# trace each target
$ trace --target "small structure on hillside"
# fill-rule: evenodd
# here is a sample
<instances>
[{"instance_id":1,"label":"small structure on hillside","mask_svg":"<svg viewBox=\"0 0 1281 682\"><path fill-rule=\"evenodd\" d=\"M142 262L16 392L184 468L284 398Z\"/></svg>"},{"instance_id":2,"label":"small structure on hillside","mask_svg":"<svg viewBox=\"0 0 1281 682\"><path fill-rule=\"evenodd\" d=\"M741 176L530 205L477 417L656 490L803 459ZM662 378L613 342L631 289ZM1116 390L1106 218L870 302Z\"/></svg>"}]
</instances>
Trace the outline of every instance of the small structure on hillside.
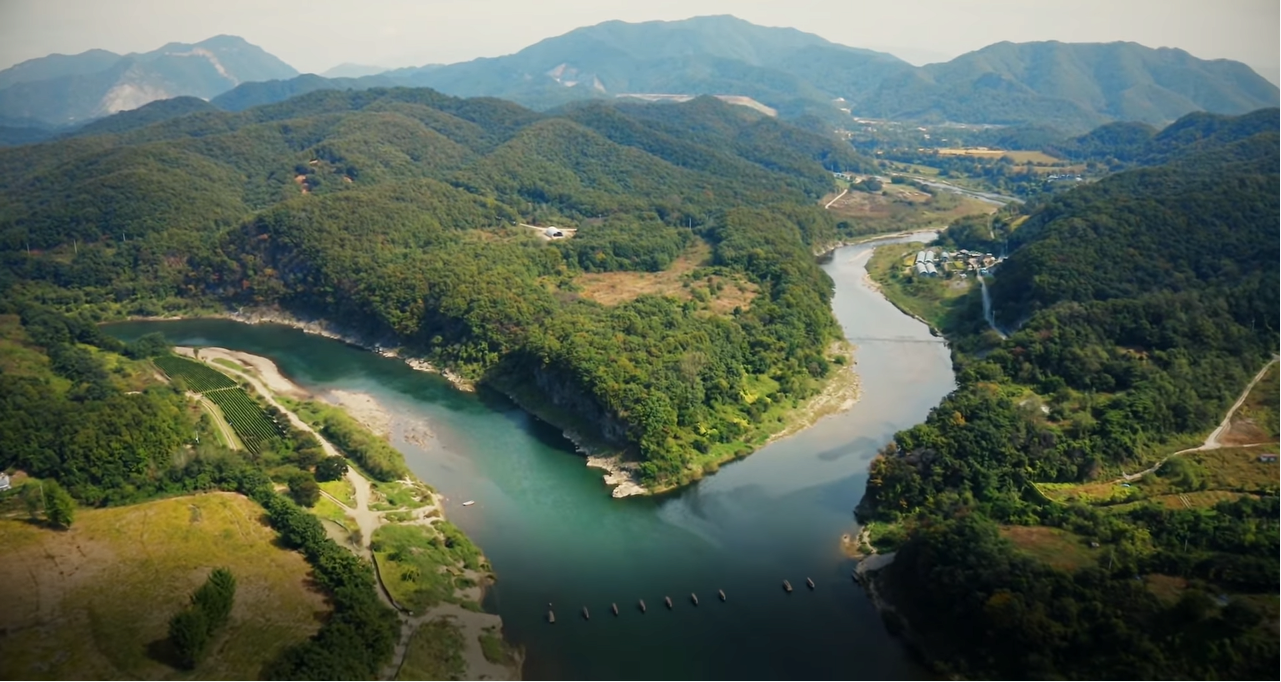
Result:
<instances>
[{"instance_id":1,"label":"small structure on hillside","mask_svg":"<svg viewBox=\"0 0 1281 682\"><path fill-rule=\"evenodd\" d=\"M1278 454L1261 454L1258 458L1259 461L1265 463L1278 463ZM7 488L7 477L5 477L0 485L0 490Z\"/></svg>"},{"instance_id":2,"label":"small structure on hillside","mask_svg":"<svg viewBox=\"0 0 1281 682\"><path fill-rule=\"evenodd\" d=\"M925 251L922 250L917 252L915 260L915 263L919 264L925 262Z\"/></svg>"},{"instance_id":3,"label":"small structure on hillside","mask_svg":"<svg viewBox=\"0 0 1281 682\"><path fill-rule=\"evenodd\" d=\"M927 262L923 265L925 265L926 274L932 276L936 276L938 273L935 264L932 262Z\"/></svg>"},{"instance_id":4,"label":"small structure on hillside","mask_svg":"<svg viewBox=\"0 0 1281 682\"><path fill-rule=\"evenodd\" d=\"M922 262L917 262L915 265L915 274L919 276L925 276L927 273L926 264Z\"/></svg>"},{"instance_id":5,"label":"small structure on hillside","mask_svg":"<svg viewBox=\"0 0 1281 682\"><path fill-rule=\"evenodd\" d=\"M11 480L9 475L4 472L0 472L0 491L5 491L11 489Z\"/></svg>"},{"instance_id":6,"label":"small structure on hillside","mask_svg":"<svg viewBox=\"0 0 1281 682\"><path fill-rule=\"evenodd\" d=\"M559 229L554 227L548 227L544 232L547 237L552 238L560 238L564 236L564 232Z\"/></svg>"}]
</instances>

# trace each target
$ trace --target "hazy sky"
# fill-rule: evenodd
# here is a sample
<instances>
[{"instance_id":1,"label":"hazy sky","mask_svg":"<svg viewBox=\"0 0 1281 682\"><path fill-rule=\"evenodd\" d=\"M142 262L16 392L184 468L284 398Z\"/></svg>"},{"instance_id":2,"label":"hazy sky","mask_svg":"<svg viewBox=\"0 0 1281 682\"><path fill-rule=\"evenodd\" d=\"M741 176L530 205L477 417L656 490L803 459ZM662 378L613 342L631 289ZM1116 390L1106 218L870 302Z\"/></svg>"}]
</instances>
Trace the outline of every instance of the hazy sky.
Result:
<instances>
[{"instance_id":1,"label":"hazy sky","mask_svg":"<svg viewBox=\"0 0 1281 682\"><path fill-rule=\"evenodd\" d=\"M1001 40L1134 41L1150 46L1180 47L1201 58L1232 58L1248 63L1266 75L1279 69L1279 0L637 0L303 0L295 2L247 0L0 0L0 68L54 52L73 54L97 47L117 52L150 51L167 42L194 42L222 33L242 36L304 72L319 72L346 61L396 67L510 54L539 40L612 18L626 21L669 20L712 14L731 14L762 25L795 27L840 43L892 52L911 62L941 61Z\"/></svg>"}]
</instances>

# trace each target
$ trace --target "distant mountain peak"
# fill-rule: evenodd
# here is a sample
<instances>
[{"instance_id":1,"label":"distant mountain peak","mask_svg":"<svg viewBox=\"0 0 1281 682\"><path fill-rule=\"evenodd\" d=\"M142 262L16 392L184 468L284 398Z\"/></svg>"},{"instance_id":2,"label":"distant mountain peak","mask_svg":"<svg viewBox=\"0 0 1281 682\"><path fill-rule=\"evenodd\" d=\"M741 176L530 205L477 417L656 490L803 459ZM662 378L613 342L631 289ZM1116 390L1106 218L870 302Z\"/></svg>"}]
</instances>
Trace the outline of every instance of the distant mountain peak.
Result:
<instances>
[{"instance_id":1,"label":"distant mountain peak","mask_svg":"<svg viewBox=\"0 0 1281 682\"><path fill-rule=\"evenodd\" d=\"M35 119L54 126L76 123L139 107L156 100L186 95L209 99L242 83L294 77L297 71L269 53L237 36L217 35L194 44L172 42L150 52L119 55L104 51L92 51L69 57L56 55L29 61L0 72L0 117Z\"/></svg>"}]
</instances>

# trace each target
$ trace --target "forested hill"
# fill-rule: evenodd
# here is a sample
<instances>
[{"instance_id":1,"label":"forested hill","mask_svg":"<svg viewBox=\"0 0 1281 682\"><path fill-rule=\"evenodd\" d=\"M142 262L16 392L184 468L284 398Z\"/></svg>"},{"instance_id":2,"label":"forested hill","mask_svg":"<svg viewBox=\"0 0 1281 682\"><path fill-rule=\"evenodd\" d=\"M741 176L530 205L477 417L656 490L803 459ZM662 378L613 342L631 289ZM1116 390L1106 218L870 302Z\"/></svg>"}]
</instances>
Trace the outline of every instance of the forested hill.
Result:
<instances>
[{"instance_id":1,"label":"forested hill","mask_svg":"<svg viewBox=\"0 0 1281 682\"><path fill-rule=\"evenodd\" d=\"M1274 132L1281 128L1281 109L1265 108L1238 116L1231 116L1199 112L1188 114L1160 130L1140 122L1121 122L1106 124L1083 135L1050 145L1045 151L1058 157L1076 161L1099 161L1116 168L1132 165L1153 165L1167 162L1200 150L1214 148L1264 132Z\"/></svg>"},{"instance_id":2,"label":"forested hill","mask_svg":"<svg viewBox=\"0 0 1281 682\"><path fill-rule=\"evenodd\" d=\"M427 89L375 89L351 92L322 91L237 113L200 111L137 127L124 120L99 134L0 151L0 289L6 297L34 299L108 315L155 314L234 306L280 306L298 314L324 317L385 345L404 344L435 362L562 410L560 419L640 456L647 481L664 486L691 479L726 458L746 454L778 424L779 413L816 390L828 372L838 331L829 307L831 285L810 254L855 228L832 220L816 203L832 186L831 171L868 167L847 145L710 97L679 104L615 107L591 104L559 116L539 114L502 100L452 98ZM662 276L659 294L600 301L586 273L664 270L678 263L682 269ZM551 242L522 224L576 228L571 238Z\"/></svg>"},{"instance_id":3,"label":"forested hill","mask_svg":"<svg viewBox=\"0 0 1281 682\"><path fill-rule=\"evenodd\" d=\"M1201 442L1278 348L1278 292L1278 134L1272 131L1180 157L1175 163L1121 173L1061 195L1036 209L1009 234L1011 256L997 268L990 293L998 324L1014 330L1005 340L985 329L976 297L971 325L951 330L960 384L920 425L900 433L874 464L859 518L902 525L907 539L883 581L941 671L971 678L1249 678L1268 674L1278 663L1275 632L1278 537L1276 473L1251 450L1179 456L1125 485L1109 481L1160 463L1174 452ZM1275 444L1276 412L1259 423ZM1275 386L1260 400L1275 402Z\"/></svg>"}]
</instances>

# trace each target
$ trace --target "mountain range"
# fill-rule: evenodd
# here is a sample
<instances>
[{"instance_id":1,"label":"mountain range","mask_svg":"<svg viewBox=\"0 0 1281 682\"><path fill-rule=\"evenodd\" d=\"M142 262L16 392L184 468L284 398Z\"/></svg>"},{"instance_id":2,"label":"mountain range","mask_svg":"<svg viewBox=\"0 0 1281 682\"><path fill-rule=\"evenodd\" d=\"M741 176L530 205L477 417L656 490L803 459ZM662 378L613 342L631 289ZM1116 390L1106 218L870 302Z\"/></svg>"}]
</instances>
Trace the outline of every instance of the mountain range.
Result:
<instances>
[{"instance_id":1,"label":"mountain range","mask_svg":"<svg viewBox=\"0 0 1281 682\"><path fill-rule=\"evenodd\" d=\"M262 49L234 36L221 35L195 44L171 43L150 52L121 55L103 50L92 50L75 55L54 55L26 61L0 72L0 121L10 126L17 122L35 126L58 127L83 123L119 112L137 108L152 101L181 96L195 96L206 100L246 82L293 78L299 74L295 69Z\"/></svg>"},{"instance_id":2,"label":"mountain range","mask_svg":"<svg viewBox=\"0 0 1281 682\"><path fill-rule=\"evenodd\" d=\"M841 45L796 29L763 27L729 16L704 16L680 21L604 22L541 41L511 55L452 64L388 70L347 63L319 75L300 75L286 64L238 38L223 35L194 45L171 44L146 54L122 56L100 50L34 59L0 72L0 127L47 127L74 125L166 97L195 96L234 112L316 90L402 86L429 87L458 97L494 96L544 111L575 101L635 95L730 95L791 120L814 115L828 124L857 117L1013 125L1037 122L1080 133L1114 120L1164 125L1193 110L1236 115L1281 103L1279 88L1243 64L1228 60L1204 60L1174 48L1153 49L1134 43L1001 42L942 63L917 67L887 53ZM1 138L30 138L30 133L8 131Z\"/></svg>"}]
</instances>

